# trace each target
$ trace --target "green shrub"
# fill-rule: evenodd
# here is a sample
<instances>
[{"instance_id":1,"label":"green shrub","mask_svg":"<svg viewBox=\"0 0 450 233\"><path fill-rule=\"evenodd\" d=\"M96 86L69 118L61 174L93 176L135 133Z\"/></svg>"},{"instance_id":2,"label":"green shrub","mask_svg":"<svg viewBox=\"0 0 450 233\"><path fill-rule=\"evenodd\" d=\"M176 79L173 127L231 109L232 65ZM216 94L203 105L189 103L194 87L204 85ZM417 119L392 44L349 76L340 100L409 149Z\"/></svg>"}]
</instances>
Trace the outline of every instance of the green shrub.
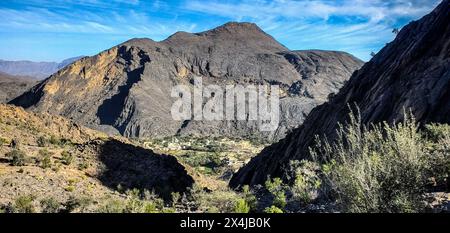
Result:
<instances>
[{"instance_id":1,"label":"green shrub","mask_svg":"<svg viewBox=\"0 0 450 233\"><path fill-rule=\"evenodd\" d=\"M89 205L92 204L93 200L88 197L79 197L71 196L66 202L64 205L65 209L65 212L73 212L77 211L80 212L84 212Z\"/></svg>"},{"instance_id":2,"label":"green shrub","mask_svg":"<svg viewBox=\"0 0 450 233\"><path fill-rule=\"evenodd\" d=\"M74 158L74 157L71 153L67 151L63 151L61 154L62 163L65 165L69 165L73 162Z\"/></svg>"},{"instance_id":3,"label":"green shrub","mask_svg":"<svg viewBox=\"0 0 450 233\"><path fill-rule=\"evenodd\" d=\"M317 146L311 150L311 154L319 162L327 161L323 166L324 181L330 189L332 194L345 212L417 212L424 211L425 195L425 188L432 172L431 165L435 157L427 148L427 143L420 133L413 117L406 116L404 121L393 126L385 123L371 126L369 130L362 125L360 117L352 114L348 125L339 127L337 140L332 143L318 140ZM441 133L433 133L433 137ZM445 160L440 162L445 163Z\"/></svg>"},{"instance_id":4,"label":"green shrub","mask_svg":"<svg viewBox=\"0 0 450 233\"><path fill-rule=\"evenodd\" d=\"M96 212L103 213L123 213L125 208L125 205L123 201L119 199L108 199L105 203L98 208Z\"/></svg>"},{"instance_id":5,"label":"green shrub","mask_svg":"<svg viewBox=\"0 0 450 233\"><path fill-rule=\"evenodd\" d=\"M286 206L287 203L286 196L285 192L287 187L285 186L280 178L273 178L275 179L270 179L266 180L265 185L266 189L273 195L273 205L282 209Z\"/></svg>"},{"instance_id":6,"label":"green shrub","mask_svg":"<svg viewBox=\"0 0 450 233\"><path fill-rule=\"evenodd\" d=\"M33 196L29 195L22 195L24 196L19 196L15 201L13 206L14 212L21 213L33 213L35 212L35 208L33 204L34 198Z\"/></svg>"},{"instance_id":7,"label":"green shrub","mask_svg":"<svg viewBox=\"0 0 450 233\"><path fill-rule=\"evenodd\" d=\"M87 160L83 159L82 160L78 165L78 170L84 170L88 168L89 166L89 164Z\"/></svg>"},{"instance_id":8,"label":"green shrub","mask_svg":"<svg viewBox=\"0 0 450 233\"><path fill-rule=\"evenodd\" d=\"M0 137L0 146L7 145L8 141L6 138Z\"/></svg>"},{"instance_id":9,"label":"green shrub","mask_svg":"<svg viewBox=\"0 0 450 233\"><path fill-rule=\"evenodd\" d=\"M40 136L37 140L37 145L40 147L46 147L48 144L48 139L43 136Z\"/></svg>"},{"instance_id":10,"label":"green shrub","mask_svg":"<svg viewBox=\"0 0 450 233\"><path fill-rule=\"evenodd\" d=\"M243 187L243 197L245 201L249 206L251 211L256 211L257 205L257 200L255 196L250 189L251 188L247 185L246 185L244 186Z\"/></svg>"},{"instance_id":11,"label":"green shrub","mask_svg":"<svg viewBox=\"0 0 450 233\"><path fill-rule=\"evenodd\" d=\"M198 211L202 212L213 213L230 213L234 211L235 207L235 203L238 198L240 198L238 194L231 190L216 190L212 192L208 192L203 189L197 185L194 185L194 187L191 191L191 194L196 205Z\"/></svg>"},{"instance_id":12,"label":"green shrub","mask_svg":"<svg viewBox=\"0 0 450 233\"><path fill-rule=\"evenodd\" d=\"M59 202L54 199L55 198L49 197L51 198L47 198L40 201L41 206L43 214L44 213L58 213L60 209L61 205Z\"/></svg>"},{"instance_id":13,"label":"green shrub","mask_svg":"<svg viewBox=\"0 0 450 233\"><path fill-rule=\"evenodd\" d=\"M50 144L55 145L61 145L62 143L61 139L53 135L51 135L50 139L48 141Z\"/></svg>"},{"instance_id":14,"label":"green shrub","mask_svg":"<svg viewBox=\"0 0 450 233\"><path fill-rule=\"evenodd\" d=\"M283 213L283 209L282 211L281 209L277 207L272 205L271 207L268 207L264 209L264 212L267 213Z\"/></svg>"},{"instance_id":15,"label":"green shrub","mask_svg":"<svg viewBox=\"0 0 450 233\"><path fill-rule=\"evenodd\" d=\"M248 203L247 203L245 199L238 199L235 204L234 211L232 212L237 213L249 213L250 209L250 207Z\"/></svg>"},{"instance_id":16,"label":"green shrub","mask_svg":"<svg viewBox=\"0 0 450 233\"><path fill-rule=\"evenodd\" d=\"M291 161L290 166L290 172L289 172L294 180L294 182L290 189L292 194L293 198L305 204L309 203L318 196L319 189L322 183L321 179L319 176L318 172L320 168L318 164L307 160L303 160L301 161Z\"/></svg>"},{"instance_id":17,"label":"green shrub","mask_svg":"<svg viewBox=\"0 0 450 233\"><path fill-rule=\"evenodd\" d=\"M5 155L11 159L11 165L16 166L24 166L29 162L29 158L27 157L23 151L16 149L15 149L10 152L9 152Z\"/></svg>"},{"instance_id":18,"label":"green shrub","mask_svg":"<svg viewBox=\"0 0 450 233\"><path fill-rule=\"evenodd\" d=\"M51 168L52 163L51 156L52 158L52 153L46 149L41 149L39 152L39 161L40 167L44 169Z\"/></svg>"}]
</instances>

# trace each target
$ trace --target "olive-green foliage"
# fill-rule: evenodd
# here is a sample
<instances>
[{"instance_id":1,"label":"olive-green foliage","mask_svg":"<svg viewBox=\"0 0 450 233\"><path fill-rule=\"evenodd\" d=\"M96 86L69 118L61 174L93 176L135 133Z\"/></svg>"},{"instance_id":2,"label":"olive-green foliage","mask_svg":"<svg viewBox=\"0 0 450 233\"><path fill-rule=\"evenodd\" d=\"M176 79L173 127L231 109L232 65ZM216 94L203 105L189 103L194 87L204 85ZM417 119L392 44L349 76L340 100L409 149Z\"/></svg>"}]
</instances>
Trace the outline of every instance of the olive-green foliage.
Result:
<instances>
[{"instance_id":1,"label":"olive-green foliage","mask_svg":"<svg viewBox=\"0 0 450 233\"><path fill-rule=\"evenodd\" d=\"M71 196L66 202L64 205L65 209L63 210L68 213L77 211L78 212L85 212L85 211L89 205L91 205L93 202L91 198L87 197L81 197Z\"/></svg>"},{"instance_id":2,"label":"olive-green foliage","mask_svg":"<svg viewBox=\"0 0 450 233\"><path fill-rule=\"evenodd\" d=\"M250 207L248 203L247 204L246 200L241 198L242 199L238 199L235 204L234 211L236 213L249 213L250 211Z\"/></svg>"},{"instance_id":3,"label":"olive-green foliage","mask_svg":"<svg viewBox=\"0 0 450 233\"><path fill-rule=\"evenodd\" d=\"M59 202L54 199L55 198L49 197L51 198L46 198L41 200L40 202L41 208L43 213L57 213L60 211L61 205Z\"/></svg>"},{"instance_id":4,"label":"olive-green foliage","mask_svg":"<svg viewBox=\"0 0 450 233\"><path fill-rule=\"evenodd\" d=\"M174 209L164 207L164 201L153 193L148 191L144 191L142 192L137 189L129 190L125 191L126 200L119 199L115 198L111 199L107 199L104 204L100 206L97 210L97 212L106 213L157 213L162 212L167 213L174 212Z\"/></svg>"},{"instance_id":5,"label":"olive-green foliage","mask_svg":"<svg viewBox=\"0 0 450 233\"><path fill-rule=\"evenodd\" d=\"M0 137L0 146L6 145L8 141L6 138Z\"/></svg>"},{"instance_id":6,"label":"olive-green foliage","mask_svg":"<svg viewBox=\"0 0 450 233\"><path fill-rule=\"evenodd\" d=\"M243 198L248 205L249 205L250 209L250 211L256 211L257 205L257 199L255 195L253 194L248 185L244 185L246 186L243 186L243 193L242 191Z\"/></svg>"},{"instance_id":7,"label":"olive-green foliage","mask_svg":"<svg viewBox=\"0 0 450 233\"><path fill-rule=\"evenodd\" d=\"M404 121L391 126L385 123L373 125L368 128L362 125L359 115L351 114L349 123L345 126L339 126L337 140L331 143L325 140L317 140L317 146L311 150L312 156L319 162L327 161L322 166L324 181L331 190L330 194L335 198L345 212L417 212L424 211L424 198L425 188L431 175L436 176L436 170L432 166L445 167L441 165L449 162L448 147L438 145L446 139L449 146L448 130L444 130L436 125L427 127L433 141L428 141L420 131L413 117L406 115ZM448 173L443 172L444 168L439 173L443 176L448 177ZM442 158L436 159L439 152ZM436 146L442 150L437 153Z\"/></svg>"},{"instance_id":8,"label":"olive-green foliage","mask_svg":"<svg viewBox=\"0 0 450 233\"><path fill-rule=\"evenodd\" d=\"M22 151L17 149L13 149L13 150L7 153L6 156L7 158L8 156L11 160L11 165L16 166L25 166L29 161L29 157Z\"/></svg>"},{"instance_id":9,"label":"olive-green foliage","mask_svg":"<svg viewBox=\"0 0 450 233\"><path fill-rule=\"evenodd\" d=\"M63 151L61 154L61 159L63 164L65 165L69 165L73 162L74 158L74 157L71 153L67 151Z\"/></svg>"},{"instance_id":10,"label":"olive-green foliage","mask_svg":"<svg viewBox=\"0 0 450 233\"><path fill-rule=\"evenodd\" d=\"M283 210L277 207L272 205L272 206L265 208L264 211L266 213L283 213Z\"/></svg>"},{"instance_id":11,"label":"olive-green foliage","mask_svg":"<svg viewBox=\"0 0 450 233\"><path fill-rule=\"evenodd\" d=\"M30 195L22 195L24 196L19 196L15 201L13 205L13 212L18 213L33 213L35 212L35 208L33 203L34 199L34 197Z\"/></svg>"},{"instance_id":12,"label":"olive-green foliage","mask_svg":"<svg viewBox=\"0 0 450 233\"><path fill-rule=\"evenodd\" d=\"M267 179L265 183L265 186L268 191L273 195L273 205L277 207L282 209L286 207L287 202L286 197L286 191L287 187L282 181L280 178L276 178L272 179Z\"/></svg>"},{"instance_id":13,"label":"olive-green foliage","mask_svg":"<svg viewBox=\"0 0 450 233\"><path fill-rule=\"evenodd\" d=\"M235 208L236 201L240 198L239 194L231 190L216 190L211 192L207 191L200 187L195 184L192 190L191 189L191 194L196 204L197 211L201 212L214 213L229 213L234 212Z\"/></svg>"},{"instance_id":14,"label":"olive-green foliage","mask_svg":"<svg viewBox=\"0 0 450 233\"><path fill-rule=\"evenodd\" d=\"M37 140L37 145L40 147L46 147L48 145L49 141L46 137L42 136L40 136Z\"/></svg>"},{"instance_id":15,"label":"olive-green foliage","mask_svg":"<svg viewBox=\"0 0 450 233\"><path fill-rule=\"evenodd\" d=\"M304 160L300 161L294 160L296 161L291 161L289 174L291 175L294 180L293 184L290 189L292 195L294 199L300 201L304 204L308 204L317 197L319 189L322 183L319 173L320 167L315 163L310 161Z\"/></svg>"},{"instance_id":16,"label":"olive-green foliage","mask_svg":"<svg viewBox=\"0 0 450 233\"><path fill-rule=\"evenodd\" d=\"M191 166L196 168L203 167L203 173L209 174L213 174L217 172L219 168L223 166L224 162L221 158L219 154L214 152L188 152L185 156L181 157L181 160L187 164Z\"/></svg>"},{"instance_id":17,"label":"olive-green foliage","mask_svg":"<svg viewBox=\"0 0 450 233\"><path fill-rule=\"evenodd\" d=\"M52 158L52 152L51 152L46 149L41 149L39 152L39 161L40 167L46 169L51 167L52 163L51 156Z\"/></svg>"}]
</instances>

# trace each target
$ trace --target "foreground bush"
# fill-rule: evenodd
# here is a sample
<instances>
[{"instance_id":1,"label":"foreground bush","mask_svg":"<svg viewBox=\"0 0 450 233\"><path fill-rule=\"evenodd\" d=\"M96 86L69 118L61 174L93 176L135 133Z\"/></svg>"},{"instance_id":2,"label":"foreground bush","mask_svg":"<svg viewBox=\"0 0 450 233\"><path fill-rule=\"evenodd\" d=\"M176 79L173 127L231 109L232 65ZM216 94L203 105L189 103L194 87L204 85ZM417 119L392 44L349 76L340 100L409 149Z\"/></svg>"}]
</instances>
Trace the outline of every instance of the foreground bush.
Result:
<instances>
[{"instance_id":1,"label":"foreground bush","mask_svg":"<svg viewBox=\"0 0 450 233\"><path fill-rule=\"evenodd\" d=\"M385 123L371 126L369 130L361 124L360 117L351 115L349 125L339 127L337 140L331 144L325 140L318 140L317 146L310 151L318 163L322 163L322 171L325 193L337 201L344 212L424 212L426 202L425 197L426 187L430 185L430 180L437 178L441 181L448 179L450 131L438 126L427 127L430 137L419 131L413 117L408 117L402 122L392 126Z\"/></svg>"}]
</instances>

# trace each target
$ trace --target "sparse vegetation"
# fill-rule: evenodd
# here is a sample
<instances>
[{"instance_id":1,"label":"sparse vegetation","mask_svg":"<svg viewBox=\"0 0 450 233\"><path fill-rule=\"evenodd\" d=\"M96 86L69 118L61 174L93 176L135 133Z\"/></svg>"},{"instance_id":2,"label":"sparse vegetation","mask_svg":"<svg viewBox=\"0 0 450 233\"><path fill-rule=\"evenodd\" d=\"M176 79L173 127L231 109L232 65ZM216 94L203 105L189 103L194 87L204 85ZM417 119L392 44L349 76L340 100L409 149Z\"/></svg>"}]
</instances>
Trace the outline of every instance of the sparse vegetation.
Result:
<instances>
[{"instance_id":1,"label":"sparse vegetation","mask_svg":"<svg viewBox=\"0 0 450 233\"><path fill-rule=\"evenodd\" d=\"M30 195L22 195L24 196L19 196L15 201L12 210L12 212L17 213L34 213L35 211L35 207L33 203L34 199L36 199L32 196Z\"/></svg>"},{"instance_id":2,"label":"sparse vegetation","mask_svg":"<svg viewBox=\"0 0 450 233\"><path fill-rule=\"evenodd\" d=\"M51 168L52 164L52 152L51 152L46 149L41 149L39 152L39 163L40 167L44 169Z\"/></svg>"},{"instance_id":3,"label":"sparse vegetation","mask_svg":"<svg viewBox=\"0 0 450 233\"><path fill-rule=\"evenodd\" d=\"M46 147L48 144L48 139L43 136L40 136L37 140L37 142L36 140L38 146L41 147Z\"/></svg>"},{"instance_id":4,"label":"sparse vegetation","mask_svg":"<svg viewBox=\"0 0 450 233\"><path fill-rule=\"evenodd\" d=\"M61 154L61 159L63 164L65 165L69 165L73 162L74 158L74 157L71 153L67 151L63 151Z\"/></svg>"},{"instance_id":5,"label":"sparse vegetation","mask_svg":"<svg viewBox=\"0 0 450 233\"><path fill-rule=\"evenodd\" d=\"M6 158L7 157L11 159L11 165L16 166L25 166L29 161L29 157L22 151L17 149L13 149L13 150L6 154Z\"/></svg>"},{"instance_id":6,"label":"sparse vegetation","mask_svg":"<svg viewBox=\"0 0 450 233\"><path fill-rule=\"evenodd\" d=\"M269 179L265 182L265 186L268 191L272 194L273 198L273 205L281 209L282 209L286 206L287 202L286 197L286 191L287 187L282 181L280 178L275 178L273 179Z\"/></svg>"},{"instance_id":7,"label":"sparse vegetation","mask_svg":"<svg viewBox=\"0 0 450 233\"><path fill-rule=\"evenodd\" d=\"M236 202L234 210L235 213L249 213L250 209L250 207L248 203L247 203L245 199L238 199Z\"/></svg>"},{"instance_id":8,"label":"sparse vegetation","mask_svg":"<svg viewBox=\"0 0 450 233\"><path fill-rule=\"evenodd\" d=\"M46 198L41 200L40 203L42 210L43 213L57 213L60 211L61 205L58 201L57 202L54 198L50 197L51 198Z\"/></svg>"}]
</instances>

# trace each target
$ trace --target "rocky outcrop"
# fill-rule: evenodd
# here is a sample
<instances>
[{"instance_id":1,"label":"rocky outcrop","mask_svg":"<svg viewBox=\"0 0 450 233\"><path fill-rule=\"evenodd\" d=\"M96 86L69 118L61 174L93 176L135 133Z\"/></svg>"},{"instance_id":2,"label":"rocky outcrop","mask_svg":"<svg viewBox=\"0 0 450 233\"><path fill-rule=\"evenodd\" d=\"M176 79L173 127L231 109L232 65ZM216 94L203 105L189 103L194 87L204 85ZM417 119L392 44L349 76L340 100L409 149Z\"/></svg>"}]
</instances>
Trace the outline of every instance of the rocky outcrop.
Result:
<instances>
[{"instance_id":1,"label":"rocky outcrop","mask_svg":"<svg viewBox=\"0 0 450 233\"><path fill-rule=\"evenodd\" d=\"M33 86L37 84L37 81L34 80L28 77L22 77L9 75L4 73L0 72L0 103L6 103L22 94Z\"/></svg>"},{"instance_id":2,"label":"rocky outcrop","mask_svg":"<svg viewBox=\"0 0 450 233\"><path fill-rule=\"evenodd\" d=\"M246 23L229 23L214 29L200 33L179 32L160 42L156 42L149 39L133 39L101 53L96 56L84 58L61 70L11 103L38 111L61 115L75 120L91 127L112 133L119 133L128 137L162 137L176 134L210 136L215 135L237 137L247 136L273 140L281 139L288 130L298 126L311 109L326 100L330 93L337 92L356 69L360 68L362 62L348 53L325 51L290 51L254 24ZM172 121L170 110L175 99L170 96L172 88L178 84L185 84L192 87L194 76L203 76L203 85L215 84L223 87L228 84L279 84L282 90L281 109L281 123L275 132L260 132L257 121Z\"/></svg>"},{"instance_id":3,"label":"rocky outcrop","mask_svg":"<svg viewBox=\"0 0 450 233\"><path fill-rule=\"evenodd\" d=\"M353 106L357 105L360 110L362 122L366 124L384 121L391 122L397 122L403 119L404 110L411 110L417 120L422 123L436 122L443 123L450 123L450 0L445 0L432 12L418 21L410 23L402 29L395 40L387 45L369 62L353 75L347 84L328 102L316 108L310 113L302 126L295 130L284 139L277 143L272 145L265 149L247 165L234 175L230 183L233 188L245 184L261 184L268 176L275 177L283 177L283 169L288 166L289 161L309 158L308 148L314 144L315 135L326 136L330 141L335 137L337 124L346 122L349 112L349 105Z\"/></svg>"}]
</instances>

